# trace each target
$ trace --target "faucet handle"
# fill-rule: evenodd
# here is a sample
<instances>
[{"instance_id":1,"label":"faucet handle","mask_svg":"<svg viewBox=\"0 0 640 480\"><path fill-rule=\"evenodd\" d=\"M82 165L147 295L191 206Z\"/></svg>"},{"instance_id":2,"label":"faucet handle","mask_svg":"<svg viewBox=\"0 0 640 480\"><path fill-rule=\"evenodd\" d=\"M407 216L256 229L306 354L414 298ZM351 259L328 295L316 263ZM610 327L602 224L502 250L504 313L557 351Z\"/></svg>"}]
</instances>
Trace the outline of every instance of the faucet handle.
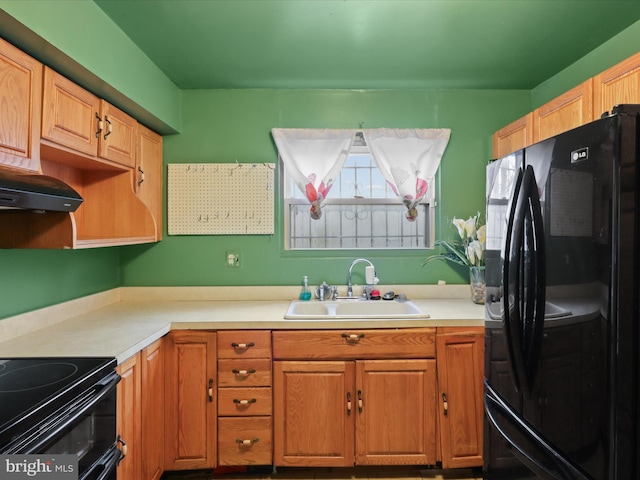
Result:
<instances>
[{"instance_id":1,"label":"faucet handle","mask_svg":"<svg viewBox=\"0 0 640 480\"><path fill-rule=\"evenodd\" d=\"M332 291L332 289L324 280L321 285L317 286L315 290L316 296L320 301L323 301L331 297Z\"/></svg>"}]
</instances>

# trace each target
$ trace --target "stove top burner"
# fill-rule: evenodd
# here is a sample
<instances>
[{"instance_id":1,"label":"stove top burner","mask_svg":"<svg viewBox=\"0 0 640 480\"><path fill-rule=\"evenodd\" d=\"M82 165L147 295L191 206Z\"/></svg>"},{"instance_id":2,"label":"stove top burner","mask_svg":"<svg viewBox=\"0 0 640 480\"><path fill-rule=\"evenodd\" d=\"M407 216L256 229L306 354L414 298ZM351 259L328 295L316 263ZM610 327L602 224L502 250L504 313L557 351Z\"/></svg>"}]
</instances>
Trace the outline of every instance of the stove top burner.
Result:
<instances>
[{"instance_id":1,"label":"stove top burner","mask_svg":"<svg viewBox=\"0 0 640 480\"><path fill-rule=\"evenodd\" d=\"M83 357L76 358L54 357L46 358L22 358L0 359L0 449L17 433L26 431L29 427L64 406L89 389L115 369L116 363L115 358Z\"/></svg>"},{"instance_id":2,"label":"stove top burner","mask_svg":"<svg viewBox=\"0 0 640 480\"><path fill-rule=\"evenodd\" d=\"M63 381L72 377L78 370L78 366L67 362L51 362L53 363L37 364L23 367L0 374L0 393L12 393L47 387Z\"/></svg>"}]
</instances>

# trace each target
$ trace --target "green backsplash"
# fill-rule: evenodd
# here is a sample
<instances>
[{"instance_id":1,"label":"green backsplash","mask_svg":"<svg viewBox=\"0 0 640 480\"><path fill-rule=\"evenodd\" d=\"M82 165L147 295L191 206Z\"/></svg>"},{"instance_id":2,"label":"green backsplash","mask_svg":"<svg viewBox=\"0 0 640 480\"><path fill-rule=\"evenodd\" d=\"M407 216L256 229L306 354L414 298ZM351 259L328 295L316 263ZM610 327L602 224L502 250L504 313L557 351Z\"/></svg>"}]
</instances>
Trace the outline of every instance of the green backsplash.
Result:
<instances>
[{"instance_id":1,"label":"green backsplash","mask_svg":"<svg viewBox=\"0 0 640 480\"><path fill-rule=\"evenodd\" d=\"M453 216L468 216L484 210L485 194L485 165L491 159L491 134L504 124L506 117L525 114L529 109L531 99L528 91L409 90L397 91L313 90L197 90L183 92L183 129L180 135L165 137L164 158L166 163L277 162L277 154L270 132L273 127L322 128L451 128L451 138L441 163L439 177L440 200L437 210L437 235L451 236L455 233L449 222ZM340 285L345 283L348 266L353 258L364 256L373 261L382 283L398 284L434 283L441 279L451 283L467 283L466 272L438 262L422 267L427 250L402 251L362 250L333 253L284 252L282 230L282 211L278 207L274 236L166 236L159 245L126 247L121 252L122 281L124 285L290 285L298 283L307 274L312 285L325 281ZM242 268L230 268L223 266L226 250L240 251ZM243 202L243 193L238 191L237 202Z\"/></svg>"}]
</instances>

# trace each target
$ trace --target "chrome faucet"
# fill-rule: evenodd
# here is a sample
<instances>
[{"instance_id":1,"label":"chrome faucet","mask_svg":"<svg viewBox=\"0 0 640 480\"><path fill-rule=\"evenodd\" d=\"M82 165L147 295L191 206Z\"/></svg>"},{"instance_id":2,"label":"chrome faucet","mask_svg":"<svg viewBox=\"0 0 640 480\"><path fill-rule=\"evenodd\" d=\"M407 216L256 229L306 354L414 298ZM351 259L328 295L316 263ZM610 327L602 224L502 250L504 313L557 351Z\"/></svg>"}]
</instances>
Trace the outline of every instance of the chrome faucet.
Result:
<instances>
[{"instance_id":1,"label":"chrome faucet","mask_svg":"<svg viewBox=\"0 0 640 480\"><path fill-rule=\"evenodd\" d=\"M353 298L352 277L352 270L355 265L359 263L366 263L370 267L366 267L365 275L366 283L369 285L376 285L379 281L379 280L376 274L375 268L371 261L363 258L358 258L353 261L350 266L348 271L347 284L347 297Z\"/></svg>"}]
</instances>

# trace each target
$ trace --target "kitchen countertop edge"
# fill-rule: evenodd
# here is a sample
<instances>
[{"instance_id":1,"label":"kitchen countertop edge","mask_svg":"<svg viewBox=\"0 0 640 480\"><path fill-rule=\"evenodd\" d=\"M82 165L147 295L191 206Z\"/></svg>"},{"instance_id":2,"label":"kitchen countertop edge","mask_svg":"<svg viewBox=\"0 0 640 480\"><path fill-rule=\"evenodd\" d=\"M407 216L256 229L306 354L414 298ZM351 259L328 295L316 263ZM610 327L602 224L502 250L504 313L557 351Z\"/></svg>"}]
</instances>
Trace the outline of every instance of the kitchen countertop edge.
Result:
<instances>
[{"instance_id":1,"label":"kitchen countertop edge","mask_svg":"<svg viewBox=\"0 0 640 480\"><path fill-rule=\"evenodd\" d=\"M484 309L482 305L476 305L469 301L467 284L464 290L467 296L460 299L460 288L443 289L439 286L434 290L443 297L417 298L413 295L413 302L430 317L425 319L325 320L286 320L284 316L292 296L291 287L268 290L269 295L257 296L255 288L250 289L253 298L229 296L229 287L208 289L158 288L125 287L87 297L84 311L79 300L68 302L66 315L63 305L0 320L0 358L23 357L99 356L114 357L121 363L171 331L178 329L208 330L249 329L346 329L440 327L475 327L484 325ZM232 287L235 293L239 287Z\"/></svg>"}]
</instances>

